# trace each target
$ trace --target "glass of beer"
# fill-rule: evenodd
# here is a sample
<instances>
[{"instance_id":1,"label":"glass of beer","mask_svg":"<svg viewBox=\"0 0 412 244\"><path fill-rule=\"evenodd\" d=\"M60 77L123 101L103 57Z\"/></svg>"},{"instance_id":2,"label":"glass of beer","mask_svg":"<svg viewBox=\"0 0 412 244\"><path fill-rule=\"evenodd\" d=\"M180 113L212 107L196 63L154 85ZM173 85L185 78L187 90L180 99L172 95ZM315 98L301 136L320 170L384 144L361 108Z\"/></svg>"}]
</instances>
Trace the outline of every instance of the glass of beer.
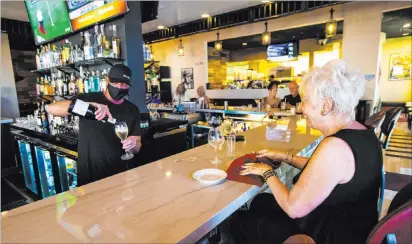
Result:
<instances>
[{"instance_id":1,"label":"glass of beer","mask_svg":"<svg viewBox=\"0 0 412 244\"><path fill-rule=\"evenodd\" d=\"M128 127L126 123L124 122L117 122L115 126L115 132L118 137L119 137L122 142L127 138L128 134ZM126 150L124 155L121 156L121 159L124 160L129 160L135 156L127 150Z\"/></svg>"}]
</instances>

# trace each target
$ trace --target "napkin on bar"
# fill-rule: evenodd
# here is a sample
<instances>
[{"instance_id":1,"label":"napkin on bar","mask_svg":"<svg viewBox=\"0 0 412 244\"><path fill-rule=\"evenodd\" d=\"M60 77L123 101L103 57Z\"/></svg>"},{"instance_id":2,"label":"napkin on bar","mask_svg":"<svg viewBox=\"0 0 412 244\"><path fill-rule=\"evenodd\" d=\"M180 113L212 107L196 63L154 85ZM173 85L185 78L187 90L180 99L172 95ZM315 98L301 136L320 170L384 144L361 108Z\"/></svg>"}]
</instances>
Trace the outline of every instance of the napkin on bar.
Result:
<instances>
[{"instance_id":1,"label":"napkin on bar","mask_svg":"<svg viewBox=\"0 0 412 244\"><path fill-rule=\"evenodd\" d=\"M260 187L264 185L264 181L262 177L257 175L248 175L244 176L239 174L243 169L241 166L246 163L262 163L267 164L273 168L274 169L278 168L280 165L280 163L273 163L267 158L258 158L257 159L256 154L247 154L234 160L229 167L226 172L228 176L227 175L227 180L229 180L248 184L255 185Z\"/></svg>"}]
</instances>

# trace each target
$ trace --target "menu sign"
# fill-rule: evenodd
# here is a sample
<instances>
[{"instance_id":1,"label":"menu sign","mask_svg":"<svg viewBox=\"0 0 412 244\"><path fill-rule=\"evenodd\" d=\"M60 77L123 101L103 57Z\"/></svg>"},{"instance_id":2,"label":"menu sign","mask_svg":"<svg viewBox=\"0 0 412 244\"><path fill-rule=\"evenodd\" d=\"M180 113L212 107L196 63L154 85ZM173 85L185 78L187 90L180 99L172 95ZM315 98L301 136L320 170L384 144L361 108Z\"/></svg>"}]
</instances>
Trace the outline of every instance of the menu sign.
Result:
<instances>
[{"instance_id":1,"label":"menu sign","mask_svg":"<svg viewBox=\"0 0 412 244\"><path fill-rule=\"evenodd\" d=\"M103 1L73 0L69 0L66 2L69 12L69 14L73 31L75 31L102 21L107 19L124 13L128 11L126 0L107 0Z\"/></svg>"}]
</instances>

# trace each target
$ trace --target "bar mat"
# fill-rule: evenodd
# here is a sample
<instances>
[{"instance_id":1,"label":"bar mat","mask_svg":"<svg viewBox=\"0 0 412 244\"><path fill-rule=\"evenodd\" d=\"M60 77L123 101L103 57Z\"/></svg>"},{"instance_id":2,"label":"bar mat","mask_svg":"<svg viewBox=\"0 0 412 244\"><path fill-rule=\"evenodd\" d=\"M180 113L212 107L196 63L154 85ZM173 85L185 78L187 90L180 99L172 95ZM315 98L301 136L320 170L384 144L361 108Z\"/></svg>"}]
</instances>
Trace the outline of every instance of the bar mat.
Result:
<instances>
[{"instance_id":1,"label":"bar mat","mask_svg":"<svg viewBox=\"0 0 412 244\"><path fill-rule=\"evenodd\" d=\"M3 211L7 211L23 206L28 204L26 200L20 200L6 205L2 205L1 208L2 213Z\"/></svg>"},{"instance_id":2,"label":"bar mat","mask_svg":"<svg viewBox=\"0 0 412 244\"><path fill-rule=\"evenodd\" d=\"M257 175L248 175L244 176L239 174L243 169L244 168L240 167L246 163L250 163L254 162L267 164L268 165L275 169L279 167L281 163L273 163L267 158L256 158L256 154L247 154L234 160L226 171L228 175L227 180L235 181L237 182L244 183L261 187L265 183L262 177L261 177Z\"/></svg>"}]
</instances>

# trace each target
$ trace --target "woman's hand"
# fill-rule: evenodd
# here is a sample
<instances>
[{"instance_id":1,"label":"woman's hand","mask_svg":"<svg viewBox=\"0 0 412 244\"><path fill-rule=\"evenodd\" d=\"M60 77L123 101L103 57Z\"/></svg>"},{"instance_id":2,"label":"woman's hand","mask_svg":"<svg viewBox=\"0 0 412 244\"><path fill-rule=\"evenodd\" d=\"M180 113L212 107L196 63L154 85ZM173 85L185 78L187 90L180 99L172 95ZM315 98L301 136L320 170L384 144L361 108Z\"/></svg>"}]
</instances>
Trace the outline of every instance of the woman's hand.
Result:
<instances>
[{"instance_id":1,"label":"woman's hand","mask_svg":"<svg viewBox=\"0 0 412 244\"><path fill-rule=\"evenodd\" d=\"M248 175L250 174L263 176L264 173L269 170L271 170L273 169L269 166L265 164L257 163L248 163L242 166L243 170L240 173L240 175Z\"/></svg>"},{"instance_id":2,"label":"woman's hand","mask_svg":"<svg viewBox=\"0 0 412 244\"><path fill-rule=\"evenodd\" d=\"M265 149L258 152L257 153L257 158L266 157L272 160L277 161L285 161L287 159L287 155L285 153L277 151L270 151L266 149Z\"/></svg>"}]
</instances>

